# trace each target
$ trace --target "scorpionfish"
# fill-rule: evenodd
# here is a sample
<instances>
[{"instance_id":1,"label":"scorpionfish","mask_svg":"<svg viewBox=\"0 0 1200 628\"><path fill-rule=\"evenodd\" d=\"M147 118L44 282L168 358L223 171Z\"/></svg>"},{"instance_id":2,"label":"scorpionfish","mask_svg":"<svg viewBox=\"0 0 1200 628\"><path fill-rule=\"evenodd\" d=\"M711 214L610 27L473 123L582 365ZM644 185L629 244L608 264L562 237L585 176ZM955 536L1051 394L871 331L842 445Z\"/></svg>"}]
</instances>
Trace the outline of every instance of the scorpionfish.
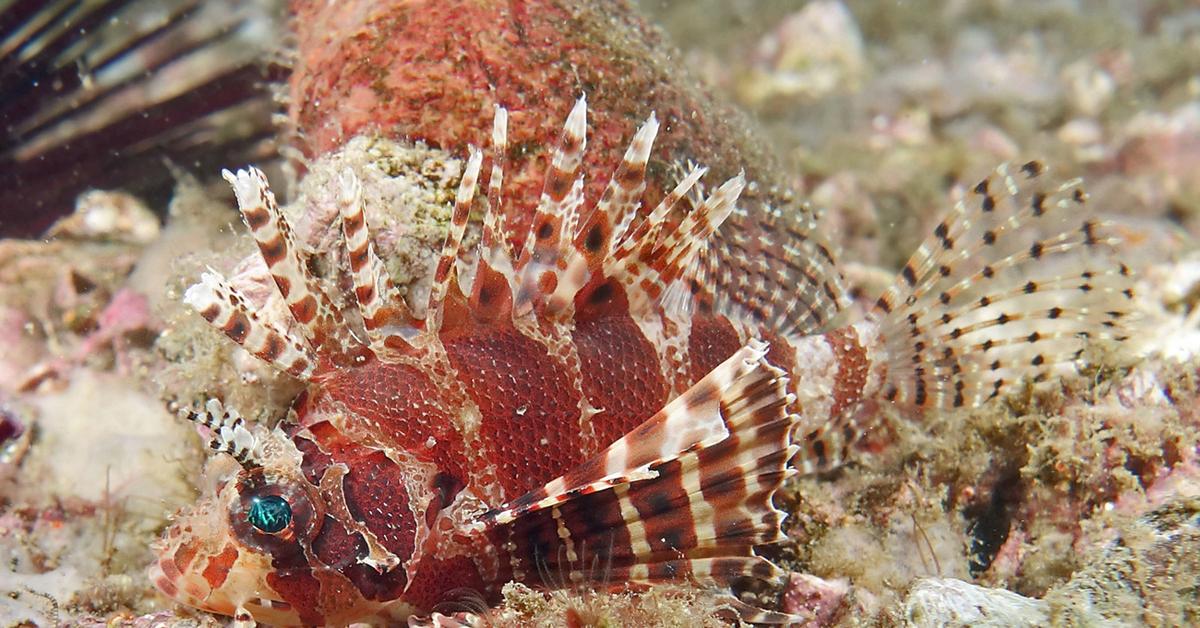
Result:
<instances>
[{"instance_id":1,"label":"scorpionfish","mask_svg":"<svg viewBox=\"0 0 1200 628\"><path fill-rule=\"evenodd\" d=\"M527 235L509 233L519 204L503 197L508 112L496 107L486 194L478 194L485 152L474 148L467 159L426 305L414 308L393 284L375 250L364 214L361 183L348 170L339 181L341 282L315 277L310 253L299 249L261 171L227 172L243 217L293 321L283 326L263 315L225 279L210 270L186 293L185 301L251 354L306 383L287 419L270 431L214 398L184 414L211 429L213 449L239 463L193 506L180 513L161 542L150 576L163 594L197 609L275 625L387 623L427 616L467 590L493 604L508 581L537 586L639 587L664 582L685 582L722 592L749 622L780 623L796 619L730 595L752 584L780 585L788 574L757 551L785 540L774 495L790 476L832 469L849 458L889 404L907 413L978 405L1018 384L1043 381L1072 368L1090 341L1123 338L1131 272L1112 255L1120 240L1112 225L1080 212L1087 199L1078 182L1050 183L1040 162L1002 167L968 190L877 300L857 311L843 293L833 257L811 228L766 230L761 254L787 259L787 265L735 259L746 243L714 241L747 183L741 174L704 193L701 168L690 168L656 207L642 207L646 165L659 124L653 114L640 126L599 199L585 198L581 164L586 144L586 102L581 98L569 114L546 171ZM473 206L482 206L479 244L471 256L462 242ZM758 299L720 286L791 286ZM746 274L741 283L714 280L730 270Z\"/></svg>"}]
</instances>

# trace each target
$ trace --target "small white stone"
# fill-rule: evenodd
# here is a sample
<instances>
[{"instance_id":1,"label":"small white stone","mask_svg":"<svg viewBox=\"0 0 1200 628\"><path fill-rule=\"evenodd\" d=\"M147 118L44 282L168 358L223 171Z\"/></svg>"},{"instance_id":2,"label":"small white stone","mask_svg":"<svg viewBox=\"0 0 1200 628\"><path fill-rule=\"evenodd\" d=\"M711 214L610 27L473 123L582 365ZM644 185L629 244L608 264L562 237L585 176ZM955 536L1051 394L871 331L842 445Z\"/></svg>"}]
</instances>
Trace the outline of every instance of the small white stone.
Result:
<instances>
[{"instance_id":1,"label":"small white stone","mask_svg":"<svg viewBox=\"0 0 1200 628\"><path fill-rule=\"evenodd\" d=\"M1106 71L1085 60L1081 60L1064 67L1062 74L1062 79L1065 85L1067 99L1076 111L1086 116L1095 116L1104 110L1111 100L1116 90L1115 81Z\"/></svg>"},{"instance_id":2,"label":"small white stone","mask_svg":"<svg viewBox=\"0 0 1200 628\"><path fill-rule=\"evenodd\" d=\"M1047 606L1043 601L1022 596L1006 590L987 588L950 578L923 578L914 585L903 605L904 625L914 627L937 626L958 626L976 628L991 628L1048 625Z\"/></svg>"}]
</instances>

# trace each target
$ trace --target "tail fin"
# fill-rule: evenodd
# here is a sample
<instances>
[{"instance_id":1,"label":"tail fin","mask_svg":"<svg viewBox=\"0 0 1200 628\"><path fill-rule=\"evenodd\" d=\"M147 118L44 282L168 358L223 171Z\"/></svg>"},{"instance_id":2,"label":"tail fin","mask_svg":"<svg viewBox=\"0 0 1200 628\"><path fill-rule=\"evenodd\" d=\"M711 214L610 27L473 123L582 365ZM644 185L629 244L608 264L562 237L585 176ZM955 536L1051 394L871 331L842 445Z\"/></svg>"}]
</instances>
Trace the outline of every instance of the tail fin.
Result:
<instances>
[{"instance_id":1,"label":"tail fin","mask_svg":"<svg viewBox=\"0 0 1200 628\"><path fill-rule=\"evenodd\" d=\"M876 303L871 316L879 323L890 364L883 395L891 401L920 408L972 406L1004 393L1008 387L1030 378L1036 384L1080 357L1089 340L1125 338L1132 294L1130 270L1113 256L1120 241L1107 222L1080 215L1088 197L1076 180L1057 185L1046 180L1042 163L1029 161L1012 174L1006 164L975 186L910 259L893 285Z\"/></svg>"},{"instance_id":2,"label":"tail fin","mask_svg":"<svg viewBox=\"0 0 1200 628\"><path fill-rule=\"evenodd\" d=\"M785 409L791 401L782 372L765 362L766 344L752 341L650 419L592 459L563 476L483 516L480 521L489 543L501 554L498 581L513 579L551 588L598 581L645 583L686 580L707 586L728 587L754 580L781 583L784 572L753 552L754 546L782 541L781 524L786 515L771 504L775 492L794 471L786 463L798 451L789 438L797 419ZM743 615L759 622L789 622L790 616L744 607ZM599 575L582 557L588 552L600 556L604 566Z\"/></svg>"}]
</instances>

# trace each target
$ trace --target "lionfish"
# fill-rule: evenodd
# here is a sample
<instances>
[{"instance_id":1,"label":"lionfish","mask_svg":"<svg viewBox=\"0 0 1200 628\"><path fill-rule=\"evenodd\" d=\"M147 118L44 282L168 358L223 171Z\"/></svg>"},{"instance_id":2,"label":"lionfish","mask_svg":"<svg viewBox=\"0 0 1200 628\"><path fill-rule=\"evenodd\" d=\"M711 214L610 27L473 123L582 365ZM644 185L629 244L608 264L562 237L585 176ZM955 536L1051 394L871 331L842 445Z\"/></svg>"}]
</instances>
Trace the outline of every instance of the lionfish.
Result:
<instances>
[{"instance_id":1,"label":"lionfish","mask_svg":"<svg viewBox=\"0 0 1200 628\"><path fill-rule=\"evenodd\" d=\"M486 198L475 199L485 159L478 148L467 159L426 307L411 307L385 272L364 217L361 183L348 170L340 180L340 227L345 249L344 296L313 274L260 170L226 171L244 219L295 324L273 323L216 272L206 272L184 297L203 317L256 357L307 383L286 420L270 431L214 398L184 414L212 430L212 448L240 463L233 474L179 515L162 541L150 576L164 594L194 608L275 625L387 622L428 615L467 589L493 604L508 581L539 587L635 587L682 581L719 591L750 622L781 623L796 619L730 595L753 584L780 585L787 574L759 551L785 540L774 496L789 478L842 465L890 404L904 412L967 407L1070 370L1091 340L1121 339L1132 293L1129 269L1111 255L1121 241L1109 223L1080 215L1087 198L1077 181L1053 184L1038 161L999 169L965 193L864 316L852 316L832 256L814 233L786 229L766 233L762 254L785 258L794 275L767 277L775 266L731 258L740 248L714 245L723 221L737 210L743 174L702 193L703 168L691 168L655 208L642 208L647 160L659 126L654 114L638 129L600 199L585 199L580 163L586 146L586 103L581 97L567 119L525 238L509 232L518 204L503 198L508 112L496 107ZM742 271L747 294L768 284L792 287L761 300L717 288L716 274ZM463 236L476 203L484 207L478 251L470 265Z\"/></svg>"}]
</instances>

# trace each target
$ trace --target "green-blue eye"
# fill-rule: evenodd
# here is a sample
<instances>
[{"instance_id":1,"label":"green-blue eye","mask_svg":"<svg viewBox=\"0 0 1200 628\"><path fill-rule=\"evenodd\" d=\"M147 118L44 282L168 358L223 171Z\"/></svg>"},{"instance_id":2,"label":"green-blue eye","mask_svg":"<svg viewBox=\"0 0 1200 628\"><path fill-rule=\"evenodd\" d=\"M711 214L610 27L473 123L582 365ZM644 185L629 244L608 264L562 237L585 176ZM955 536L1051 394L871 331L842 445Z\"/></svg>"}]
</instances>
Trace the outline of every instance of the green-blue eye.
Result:
<instances>
[{"instance_id":1,"label":"green-blue eye","mask_svg":"<svg viewBox=\"0 0 1200 628\"><path fill-rule=\"evenodd\" d=\"M255 528L263 532L271 534L277 533L287 527L291 520L292 514L291 508L287 501L278 495L270 495L261 497L253 497L247 515L247 521Z\"/></svg>"}]
</instances>

